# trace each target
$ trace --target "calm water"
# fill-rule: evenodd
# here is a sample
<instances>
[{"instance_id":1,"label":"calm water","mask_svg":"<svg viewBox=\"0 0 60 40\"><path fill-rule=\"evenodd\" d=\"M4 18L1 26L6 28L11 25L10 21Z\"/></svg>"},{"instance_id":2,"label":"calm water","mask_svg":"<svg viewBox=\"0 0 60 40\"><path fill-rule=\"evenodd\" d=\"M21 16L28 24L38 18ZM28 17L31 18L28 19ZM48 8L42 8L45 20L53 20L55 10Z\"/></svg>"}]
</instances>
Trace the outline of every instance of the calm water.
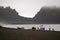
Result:
<instances>
[{"instance_id":1,"label":"calm water","mask_svg":"<svg viewBox=\"0 0 60 40\"><path fill-rule=\"evenodd\" d=\"M15 25L11 25L7 24L9 25L4 24L3 26L5 27L12 28L23 27L26 29L29 29L33 27L37 27L35 28L40 27L38 28L43 27L40 25L44 25L42 26L46 28L44 29L47 30L50 28L54 28L56 31L60 31L60 24L23 24Z\"/></svg>"}]
</instances>

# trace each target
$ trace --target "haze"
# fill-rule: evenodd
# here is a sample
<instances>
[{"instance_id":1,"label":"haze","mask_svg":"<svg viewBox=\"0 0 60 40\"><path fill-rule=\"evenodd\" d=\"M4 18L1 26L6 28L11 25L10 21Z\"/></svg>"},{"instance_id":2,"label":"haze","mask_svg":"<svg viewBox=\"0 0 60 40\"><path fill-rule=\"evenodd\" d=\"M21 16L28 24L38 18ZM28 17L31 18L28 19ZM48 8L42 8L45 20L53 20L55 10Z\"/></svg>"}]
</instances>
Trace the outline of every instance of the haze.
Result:
<instances>
[{"instance_id":1,"label":"haze","mask_svg":"<svg viewBox=\"0 0 60 40\"><path fill-rule=\"evenodd\" d=\"M3 7L9 6L14 9L16 9L16 10L19 14L20 15L26 17L34 17L36 13L40 10L42 6L60 6L60 0L0 0L0 6L5 6Z\"/></svg>"}]
</instances>

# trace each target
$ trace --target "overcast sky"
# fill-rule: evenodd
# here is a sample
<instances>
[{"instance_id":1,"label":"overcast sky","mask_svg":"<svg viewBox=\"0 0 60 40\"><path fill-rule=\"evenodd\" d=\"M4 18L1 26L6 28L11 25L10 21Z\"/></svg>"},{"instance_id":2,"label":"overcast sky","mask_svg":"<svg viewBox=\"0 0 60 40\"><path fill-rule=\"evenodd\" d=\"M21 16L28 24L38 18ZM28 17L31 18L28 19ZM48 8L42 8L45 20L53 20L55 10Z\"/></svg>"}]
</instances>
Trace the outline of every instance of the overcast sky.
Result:
<instances>
[{"instance_id":1,"label":"overcast sky","mask_svg":"<svg viewBox=\"0 0 60 40\"><path fill-rule=\"evenodd\" d=\"M60 6L60 0L0 0L0 6L6 6L4 7L9 6L12 8L16 9L17 12L19 12L19 15L27 17L32 17L39 11L42 6Z\"/></svg>"}]
</instances>

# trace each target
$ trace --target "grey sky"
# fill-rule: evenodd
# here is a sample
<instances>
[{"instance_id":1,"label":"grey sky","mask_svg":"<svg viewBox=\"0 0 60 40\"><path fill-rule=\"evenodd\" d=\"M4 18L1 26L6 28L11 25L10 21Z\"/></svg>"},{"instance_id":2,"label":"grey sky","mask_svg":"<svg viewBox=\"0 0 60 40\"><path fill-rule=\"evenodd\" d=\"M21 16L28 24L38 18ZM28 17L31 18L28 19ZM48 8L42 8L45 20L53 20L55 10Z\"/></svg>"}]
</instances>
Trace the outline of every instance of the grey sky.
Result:
<instances>
[{"instance_id":1,"label":"grey sky","mask_svg":"<svg viewBox=\"0 0 60 40\"><path fill-rule=\"evenodd\" d=\"M27 17L32 17L39 11L42 6L60 6L60 0L0 0L0 6L6 6L4 7L9 6L12 8L16 9L19 13L19 15Z\"/></svg>"}]
</instances>

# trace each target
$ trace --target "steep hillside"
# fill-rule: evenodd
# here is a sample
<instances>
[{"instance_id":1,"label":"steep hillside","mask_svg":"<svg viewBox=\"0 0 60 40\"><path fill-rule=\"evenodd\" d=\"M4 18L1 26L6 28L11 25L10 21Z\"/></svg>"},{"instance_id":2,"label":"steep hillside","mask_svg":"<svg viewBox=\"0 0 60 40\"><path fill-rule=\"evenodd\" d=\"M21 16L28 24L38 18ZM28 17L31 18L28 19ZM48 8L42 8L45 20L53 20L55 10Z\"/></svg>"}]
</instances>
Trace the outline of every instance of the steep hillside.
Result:
<instances>
[{"instance_id":1,"label":"steep hillside","mask_svg":"<svg viewBox=\"0 0 60 40\"><path fill-rule=\"evenodd\" d=\"M14 24L20 24L25 23L29 23L33 20L31 18L27 18L25 17L19 16L17 11L15 9L11 9L10 7L3 8L5 7L0 7L0 21L4 22L2 21Z\"/></svg>"},{"instance_id":2,"label":"steep hillside","mask_svg":"<svg viewBox=\"0 0 60 40\"><path fill-rule=\"evenodd\" d=\"M37 13L33 19L37 22L35 23L42 23L45 24L43 23L48 24L60 24L60 8L54 7L42 7L40 11Z\"/></svg>"},{"instance_id":3,"label":"steep hillside","mask_svg":"<svg viewBox=\"0 0 60 40\"><path fill-rule=\"evenodd\" d=\"M5 7L0 7L0 22L6 22L12 24L60 24L60 8L56 7L42 7L40 11L38 12L37 13L34 18L29 18L23 17L18 15L18 13L15 9L11 9L10 7L3 8Z\"/></svg>"}]
</instances>

